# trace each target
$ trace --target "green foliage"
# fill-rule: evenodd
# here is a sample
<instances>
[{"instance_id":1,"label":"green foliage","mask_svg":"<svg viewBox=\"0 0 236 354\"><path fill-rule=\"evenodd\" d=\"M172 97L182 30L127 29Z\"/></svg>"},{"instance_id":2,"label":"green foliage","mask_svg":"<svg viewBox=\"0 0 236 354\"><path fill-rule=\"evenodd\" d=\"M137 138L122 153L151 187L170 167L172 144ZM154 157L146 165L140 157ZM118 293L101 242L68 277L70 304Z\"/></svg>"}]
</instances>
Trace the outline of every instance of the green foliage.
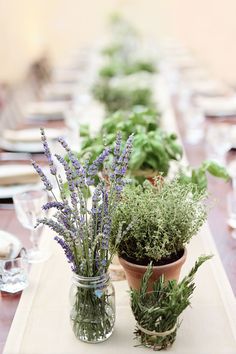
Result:
<instances>
[{"instance_id":1,"label":"green foliage","mask_svg":"<svg viewBox=\"0 0 236 354\"><path fill-rule=\"evenodd\" d=\"M103 48L102 53L104 55L109 56L107 57L112 57L118 55L122 51L123 47L122 43L118 43L118 42L116 43L112 43Z\"/></svg>"},{"instance_id":2,"label":"green foliage","mask_svg":"<svg viewBox=\"0 0 236 354\"><path fill-rule=\"evenodd\" d=\"M85 137L89 136L89 125L87 124L80 124L80 137Z\"/></svg>"},{"instance_id":3,"label":"green foliage","mask_svg":"<svg viewBox=\"0 0 236 354\"><path fill-rule=\"evenodd\" d=\"M93 88L93 93L95 98L105 104L106 108L108 112L114 112L118 110L131 110L133 106L140 105L145 106L149 108L154 108L154 103L152 99L152 90L148 87L137 87L134 85L123 85L125 86L120 85L112 86L109 80L99 80Z\"/></svg>"},{"instance_id":4,"label":"green foliage","mask_svg":"<svg viewBox=\"0 0 236 354\"><path fill-rule=\"evenodd\" d=\"M179 160L182 155L182 149L180 145L176 142L177 136L174 134L169 134L165 132L161 128L145 133L140 132L139 134L135 136L133 144L133 151L130 162L129 167L131 171L135 174L135 170L149 170L156 171L165 175L167 175L169 168L170 160Z\"/></svg>"},{"instance_id":5,"label":"green foliage","mask_svg":"<svg viewBox=\"0 0 236 354\"><path fill-rule=\"evenodd\" d=\"M93 161L94 160L101 154L104 149L104 147L108 147L114 148L114 139L116 135L116 133L112 133L114 134L107 134L105 138L103 135L99 134L95 137L93 137L89 136L83 139L81 147L81 152L77 154L79 158L88 159L89 161ZM100 169L104 168L101 164Z\"/></svg>"},{"instance_id":6,"label":"green foliage","mask_svg":"<svg viewBox=\"0 0 236 354\"><path fill-rule=\"evenodd\" d=\"M156 70L154 63L152 61L144 60L140 60L133 60L129 62L128 63L123 61L117 60L113 60L109 63L105 65L101 68L99 72L99 76L102 78L109 78L120 75L128 75L143 71L151 73L154 73Z\"/></svg>"},{"instance_id":7,"label":"green foliage","mask_svg":"<svg viewBox=\"0 0 236 354\"><path fill-rule=\"evenodd\" d=\"M83 140L81 156L86 156L89 152L91 155L91 159L95 159L102 151L104 147L104 141L103 137L106 136L106 145L109 146L113 143L116 131L121 131L124 139L126 139L130 134L134 133L133 151L131 157L129 167L131 174L136 176L141 170L150 173L156 172L163 173L165 176L168 172L171 159L172 160L179 160L182 155L182 149L178 142L175 134L169 134L160 129L158 121L159 115L155 110L140 106L135 106L131 112L118 111L106 118L102 126L101 131L95 138L88 137Z\"/></svg>"},{"instance_id":8,"label":"green foliage","mask_svg":"<svg viewBox=\"0 0 236 354\"><path fill-rule=\"evenodd\" d=\"M207 218L207 208L204 202L206 194L193 189L190 183L184 184L179 182L178 178L170 181L161 178L156 180L156 184L154 187L147 181L141 186L130 185L125 188L122 200L116 210L113 221L112 230L112 245L116 247L119 255L138 264L148 264L151 260L156 264L160 264L178 255L189 241L199 230ZM117 245L117 241L116 237L120 228L120 224L127 231Z\"/></svg>"},{"instance_id":9,"label":"green foliage","mask_svg":"<svg viewBox=\"0 0 236 354\"><path fill-rule=\"evenodd\" d=\"M140 341L141 345L152 348L155 350L165 349L175 341L177 329L180 325L179 316L190 304L190 299L195 288L194 277L198 269L203 263L211 258L211 256L200 256L188 275L187 274L179 284L176 280L173 280L166 282L163 276L153 283L153 292L148 292L148 283L152 274L152 265L149 265L146 272L143 277L141 284L140 290L131 290L130 294L131 298L131 306L133 313L138 325L135 331L135 335ZM149 331L162 333L175 328L172 333L162 336L158 336L147 334L140 330L139 326L145 329Z\"/></svg>"},{"instance_id":10,"label":"green foliage","mask_svg":"<svg viewBox=\"0 0 236 354\"><path fill-rule=\"evenodd\" d=\"M195 169L192 169L190 174L186 173L183 171L180 172L179 181L184 184L190 183L192 184L194 189L198 189L200 191L205 191L207 188L207 172L214 176L218 178L225 179L223 180L227 181L231 178L229 174L225 168L214 161L206 160L201 164L199 168Z\"/></svg>"},{"instance_id":11,"label":"green foliage","mask_svg":"<svg viewBox=\"0 0 236 354\"><path fill-rule=\"evenodd\" d=\"M133 107L132 111L127 112L123 111L118 111L113 114L109 115L104 121L101 130L103 134L113 134L117 131L121 131L124 138L129 136L131 134L137 134L141 132L147 132L152 131L157 129L159 125L159 114L156 110L152 109L142 106Z\"/></svg>"}]
</instances>

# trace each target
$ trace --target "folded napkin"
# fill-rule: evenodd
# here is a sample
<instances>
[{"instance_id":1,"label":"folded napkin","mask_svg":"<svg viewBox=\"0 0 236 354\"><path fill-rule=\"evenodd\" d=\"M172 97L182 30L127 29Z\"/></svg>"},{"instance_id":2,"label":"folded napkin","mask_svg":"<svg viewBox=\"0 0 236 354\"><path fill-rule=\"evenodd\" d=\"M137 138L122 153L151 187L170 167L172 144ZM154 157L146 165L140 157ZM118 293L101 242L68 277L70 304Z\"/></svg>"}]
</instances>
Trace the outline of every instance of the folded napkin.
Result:
<instances>
[{"instance_id":1,"label":"folded napkin","mask_svg":"<svg viewBox=\"0 0 236 354\"><path fill-rule=\"evenodd\" d=\"M236 116L236 96L226 96L224 97L200 97L196 99L196 104L204 111L205 115L210 116L222 117L227 116Z\"/></svg>"},{"instance_id":2,"label":"folded napkin","mask_svg":"<svg viewBox=\"0 0 236 354\"><path fill-rule=\"evenodd\" d=\"M41 136L40 132L38 128L34 128L36 129L29 129L13 130L7 129L3 131L2 135L5 140L12 142L40 142L41 140ZM47 128L46 132L47 138L51 140L55 139L60 136L63 135L62 130L58 129Z\"/></svg>"},{"instance_id":3,"label":"folded napkin","mask_svg":"<svg viewBox=\"0 0 236 354\"><path fill-rule=\"evenodd\" d=\"M190 89L195 93L200 95L213 96L221 96L226 94L230 92L230 89L223 83L219 81L215 80L191 80L193 81L189 83Z\"/></svg>"},{"instance_id":4,"label":"folded napkin","mask_svg":"<svg viewBox=\"0 0 236 354\"><path fill-rule=\"evenodd\" d=\"M4 165L0 166L0 185L4 186L16 184L20 184L37 183L40 179L38 175L34 170L32 166L23 164L19 164L17 165Z\"/></svg>"}]
</instances>

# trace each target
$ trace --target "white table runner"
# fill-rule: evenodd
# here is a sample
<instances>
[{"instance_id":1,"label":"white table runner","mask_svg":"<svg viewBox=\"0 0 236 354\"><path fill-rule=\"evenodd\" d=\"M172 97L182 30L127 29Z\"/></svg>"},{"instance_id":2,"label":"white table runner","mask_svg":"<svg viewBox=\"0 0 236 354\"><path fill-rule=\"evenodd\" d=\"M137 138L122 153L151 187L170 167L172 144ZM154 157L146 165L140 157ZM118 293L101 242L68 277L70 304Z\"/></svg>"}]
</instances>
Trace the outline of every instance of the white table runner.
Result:
<instances>
[{"instance_id":1,"label":"white table runner","mask_svg":"<svg viewBox=\"0 0 236 354\"><path fill-rule=\"evenodd\" d=\"M53 236L49 230L45 230L43 235L42 242L52 246L54 255L44 264L33 265L30 277L30 287L23 292L4 350L4 354L85 354L93 353L114 354L118 353L127 354L149 352L147 348L136 348L133 333L135 322L129 304L128 287L126 281L115 282L117 311L117 318L113 335L105 342L95 345L83 343L75 338L69 322L69 289L71 281L71 272L64 256L58 245L52 240ZM188 248L188 254L187 261L183 268L183 274L190 270L198 256L202 254L214 254L214 258L203 265L196 276L196 288L192 300L192 307L187 309L182 316L183 321L177 333L177 339L173 346L164 352L168 353L189 354L236 354L236 303L218 255L207 224L202 229L199 235L193 238ZM171 130L175 130L175 121L169 104L166 113L166 124L170 126ZM166 89L162 82L162 90Z\"/></svg>"}]
</instances>

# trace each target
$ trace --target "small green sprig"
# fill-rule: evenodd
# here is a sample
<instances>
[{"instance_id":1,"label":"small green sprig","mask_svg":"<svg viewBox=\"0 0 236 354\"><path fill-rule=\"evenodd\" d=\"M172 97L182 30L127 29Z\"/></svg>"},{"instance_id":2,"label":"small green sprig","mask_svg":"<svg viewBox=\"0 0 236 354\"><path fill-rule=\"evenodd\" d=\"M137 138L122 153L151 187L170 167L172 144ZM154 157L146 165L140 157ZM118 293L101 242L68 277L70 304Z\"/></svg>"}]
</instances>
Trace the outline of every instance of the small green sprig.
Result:
<instances>
[{"instance_id":1,"label":"small green sprig","mask_svg":"<svg viewBox=\"0 0 236 354\"><path fill-rule=\"evenodd\" d=\"M202 164L197 168L193 169L192 168L190 172L181 170L180 172L179 181L184 184L188 184L188 183L192 184L192 185L194 189L198 189L200 191L206 191L207 187L207 172L211 175L215 177L220 178L226 181L230 180L230 176L225 167L221 165L214 161L208 160L202 162Z\"/></svg>"},{"instance_id":2,"label":"small green sprig","mask_svg":"<svg viewBox=\"0 0 236 354\"><path fill-rule=\"evenodd\" d=\"M194 266L186 277L179 283L175 280L165 281L164 275L154 282L152 292L148 292L148 287L152 272L152 264L149 265L146 272L143 277L141 284L140 290L136 290L132 289L130 293L131 301L131 307L135 318L137 322L137 326L134 333L136 337L140 340L140 345L158 350L165 349L171 345L175 341L177 330L180 325L179 316L190 304L190 299L195 288L194 277L198 269L205 261L209 260L213 256L203 256L205 255L199 257ZM157 334L147 334L146 331L154 332Z\"/></svg>"}]
</instances>

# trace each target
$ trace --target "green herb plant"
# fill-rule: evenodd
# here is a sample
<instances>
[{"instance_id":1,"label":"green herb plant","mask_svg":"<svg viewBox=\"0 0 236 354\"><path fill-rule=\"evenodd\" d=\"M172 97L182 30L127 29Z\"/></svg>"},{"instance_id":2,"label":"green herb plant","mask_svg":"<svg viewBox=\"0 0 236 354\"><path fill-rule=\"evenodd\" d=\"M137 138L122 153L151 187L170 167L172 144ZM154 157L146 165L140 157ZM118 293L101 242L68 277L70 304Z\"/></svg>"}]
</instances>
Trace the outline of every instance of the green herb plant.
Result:
<instances>
[{"instance_id":1,"label":"green herb plant","mask_svg":"<svg viewBox=\"0 0 236 354\"><path fill-rule=\"evenodd\" d=\"M184 277L182 281L178 283L176 280L165 281L164 276L162 276L153 283L153 292L148 292L148 286L149 280L152 274L152 265L149 265L146 272L143 277L141 284L140 290L131 290L130 294L131 300L131 307L135 318L137 322L137 326L134 333L136 337L140 342L140 345L157 350L165 349L172 345L176 338L177 330L180 326L181 322L179 319L180 314L190 305L190 300L195 288L194 277L199 267L206 261L212 257L210 256L200 256L191 270L188 275Z\"/></svg>"},{"instance_id":2,"label":"green herb plant","mask_svg":"<svg viewBox=\"0 0 236 354\"><path fill-rule=\"evenodd\" d=\"M122 110L130 110L133 106L138 105L142 105L150 108L154 108L154 104L152 96L152 90L148 87L138 87L134 85L112 85L110 80L101 79L93 86L92 92L95 98L96 99L104 104L106 108L107 112L111 113L121 109Z\"/></svg>"},{"instance_id":3,"label":"green herb plant","mask_svg":"<svg viewBox=\"0 0 236 354\"><path fill-rule=\"evenodd\" d=\"M211 175L215 177L223 179L227 182L230 178L230 176L226 169L226 168L214 161L208 160L204 161L203 161L201 165L197 168L193 169L188 169L187 171L181 170L180 172L179 181L184 184L188 184L188 183L192 184L193 188L196 189L196 188L201 191L205 191L207 188L208 183L207 176L207 172Z\"/></svg>"},{"instance_id":4,"label":"green herb plant","mask_svg":"<svg viewBox=\"0 0 236 354\"><path fill-rule=\"evenodd\" d=\"M102 67L99 71L99 76L102 78L111 78L115 76L130 75L138 72L143 71L151 73L154 73L156 70L154 63L151 61L142 59L138 59L136 60L130 60L127 64L127 61L119 60L112 60Z\"/></svg>"},{"instance_id":5,"label":"green herb plant","mask_svg":"<svg viewBox=\"0 0 236 354\"><path fill-rule=\"evenodd\" d=\"M147 265L152 261L154 265L160 265L172 262L178 259L182 256L185 247L194 235L196 235L207 218L207 207L205 202L207 194L197 189L193 189L190 183L184 184L179 181L177 176L174 180L168 180L160 177L155 179L155 186L146 181L141 186L129 185L125 188L122 199L115 212L112 229L112 245L117 249L118 255L133 263ZM121 226L127 231L121 239L117 238Z\"/></svg>"},{"instance_id":6,"label":"green herb plant","mask_svg":"<svg viewBox=\"0 0 236 354\"><path fill-rule=\"evenodd\" d=\"M91 159L95 159L100 154L104 148L104 143L109 146L113 142L117 131L121 131L124 138L128 137L132 133L134 134L133 151L130 162L129 167L130 174L136 178L139 182L143 182L146 176L155 175L159 173L167 174L172 160L179 160L182 155L182 149L178 142L175 134L170 134L163 131L159 126L159 119L160 115L156 110L141 106L137 106L133 108L131 112L118 111L110 115L105 119L100 132L94 137L88 136L83 139L81 153L82 156L86 156L90 153ZM104 136L106 136L106 141L104 142Z\"/></svg>"}]
</instances>

